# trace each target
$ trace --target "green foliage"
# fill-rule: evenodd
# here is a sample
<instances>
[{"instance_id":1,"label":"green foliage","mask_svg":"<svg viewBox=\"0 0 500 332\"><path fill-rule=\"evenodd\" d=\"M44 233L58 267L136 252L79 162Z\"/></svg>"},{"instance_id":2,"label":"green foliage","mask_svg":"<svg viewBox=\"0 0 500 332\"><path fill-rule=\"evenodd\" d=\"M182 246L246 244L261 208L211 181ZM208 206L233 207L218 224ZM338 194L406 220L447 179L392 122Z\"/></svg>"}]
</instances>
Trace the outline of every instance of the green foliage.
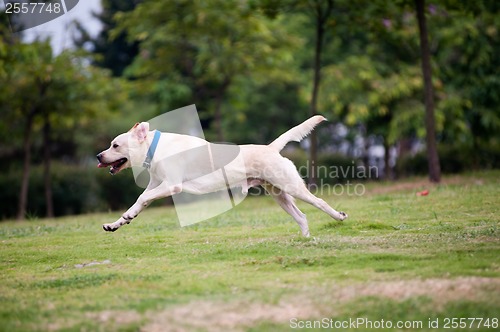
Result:
<instances>
[{"instance_id":1,"label":"green foliage","mask_svg":"<svg viewBox=\"0 0 500 332\"><path fill-rule=\"evenodd\" d=\"M423 116L422 80L419 65L418 33L413 10L409 7L376 0L365 6L363 13L352 19L363 23L358 26L351 25L351 31L347 34L337 24L335 28L345 36L352 36L356 41L339 36L337 43L332 42L330 46L336 55L324 69L322 92L320 96L321 107L341 116L348 125L366 124L368 132L384 136L391 145L408 136L423 138L425 134ZM436 116L436 127L441 141L447 143L476 144L475 141L483 139L496 141L493 131L498 132L500 121L498 85L498 41L500 25L496 5L491 2L478 2L470 8L462 4L446 2L429 5L428 21L433 55L434 87L437 99ZM363 45L358 44L359 40L366 41Z\"/></svg>"},{"instance_id":2,"label":"green foliage","mask_svg":"<svg viewBox=\"0 0 500 332\"><path fill-rule=\"evenodd\" d=\"M434 20L436 34L435 41L438 46L437 57L439 63L438 72L448 93L441 98L444 102L439 105L446 109L451 119L449 129L445 131L445 140L453 142L457 139L464 144L472 145L476 149L480 147L482 142L497 144L498 140L495 135L500 129L500 82L498 78L498 70L500 63L497 55L500 50L500 21L498 17L498 3L489 1L476 2L470 8L465 5L452 6L446 15L435 15ZM446 101L451 98L451 102Z\"/></svg>"},{"instance_id":3,"label":"green foliage","mask_svg":"<svg viewBox=\"0 0 500 332\"><path fill-rule=\"evenodd\" d=\"M235 75L242 75L256 71L265 71L266 75L272 75L274 70L287 64L291 55L281 52L282 43L291 43L280 26L280 22L270 22L252 12L248 4L229 1L170 1L166 3L148 2L138 5L136 10L130 13L119 12L116 16L120 25L115 34L127 31L131 39L141 41L142 55L137 58L132 73L137 75L146 74L163 76L184 70L202 85L214 84L219 85L233 79Z\"/></svg>"},{"instance_id":4,"label":"green foliage","mask_svg":"<svg viewBox=\"0 0 500 332\"><path fill-rule=\"evenodd\" d=\"M287 82L277 81L273 83L267 82L262 83L243 78L236 81L229 90L228 106L223 111L223 121L225 127L229 129L226 136L228 141L240 144L245 144L258 142L269 143L282 133L301 122L307 118L307 108L300 96L300 85L293 82Z\"/></svg>"},{"instance_id":5,"label":"green foliage","mask_svg":"<svg viewBox=\"0 0 500 332\"><path fill-rule=\"evenodd\" d=\"M110 69L114 76L121 76L125 68L129 66L137 55L139 50L137 42L130 42L127 38L126 33L121 33L111 38L109 33L116 28L116 23L113 17L118 13L132 11L141 0L105 0L101 2L102 8L102 12L93 14L101 23L104 26L98 36L92 38L80 23L76 23L81 35L76 41L76 45L86 48L92 47L93 59L93 63L97 66Z\"/></svg>"},{"instance_id":6,"label":"green foliage","mask_svg":"<svg viewBox=\"0 0 500 332\"><path fill-rule=\"evenodd\" d=\"M14 152L20 145L22 139L26 134L25 124L28 117L33 117L34 121L33 129L36 135L40 132L42 115L48 114L52 130L52 139L56 141L72 142L75 137L75 128L80 129L94 124L96 118L100 121L109 119L109 115L121 108L127 98L127 89L124 83L118 79L110 79L107 71L86 65L83 53L66 51L57 56L53 56L50 44L46 41L29 44L15 43L7 48L7 52L2 56L4 73L3 79L4 83L0 90L0 136L8 143L6 148ZM78 152L73 150L64 152L69 153L69 157L75 157Z\"/></svg>"},{"instance_id":7,"label":"green foliage","mask_svg":"<svg viewBox=\"0 0 500 332\"><path fill-rule=\"evenodd\" d=\"M282 20L270 20L257 13L247 2L221 1L178 1L161 3L152 1L139 4L133 12L117 14L118 27L115 31L115 36L126 31L131 40L140 42L141 52L127 71L128 75L138 78L154 79L161 84L158 89L152 84L153 94L160 100L175 101L171 94L178 95L179 90L197 103L200 110L205 111L205 120L215 117L217 129L222 135L221 122L222 114L221 105L227 98L227 90L238 78L247 77L263 83L290 77L289 66L293 61L292 47L298 46L297 38L288 35L284 29ZM233 117L232 112L224 112L224 119Z\"/></svg>"}]
</instances>

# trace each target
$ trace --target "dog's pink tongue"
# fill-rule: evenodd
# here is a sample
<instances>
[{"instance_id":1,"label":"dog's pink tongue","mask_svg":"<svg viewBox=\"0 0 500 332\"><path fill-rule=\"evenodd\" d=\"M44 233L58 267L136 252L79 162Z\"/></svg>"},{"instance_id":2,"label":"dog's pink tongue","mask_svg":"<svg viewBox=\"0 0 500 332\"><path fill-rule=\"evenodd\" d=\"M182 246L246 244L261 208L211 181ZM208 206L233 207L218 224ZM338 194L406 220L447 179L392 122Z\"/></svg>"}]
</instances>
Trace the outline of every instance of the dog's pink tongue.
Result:
<instances>
[{"instance_id":1,"label":"dog's pink tongue","mask_svg":"<svg viewBox=\"0 0 500 332\"><path fill-rule=\"evenodd\" d=\"M106 164L99 162L97 166L99 168L103 168L107 167L107 164Z\"/></svg>"}]
</instances>

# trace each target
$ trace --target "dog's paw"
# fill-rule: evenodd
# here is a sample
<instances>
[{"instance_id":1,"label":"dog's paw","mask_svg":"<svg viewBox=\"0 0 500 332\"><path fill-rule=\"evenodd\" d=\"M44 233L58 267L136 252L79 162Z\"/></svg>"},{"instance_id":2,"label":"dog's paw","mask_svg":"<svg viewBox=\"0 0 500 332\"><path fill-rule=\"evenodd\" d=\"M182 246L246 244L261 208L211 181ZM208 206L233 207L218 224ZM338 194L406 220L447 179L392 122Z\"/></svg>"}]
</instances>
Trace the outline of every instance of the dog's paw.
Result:
<instances>
[{"instance_id":1,"label":"dog's paw","mask_svg":"<svg viewBox=\"0 0 500 332\"><path fill-rule=\"evenodd\" d=\"M103 224L102 226L103 230L109 232L113 232L117 230L118 228L112 224Z\"/></svg>"},{"instance_id":2,"label":"dog's paw","mask_svg":"<svg viewBox=\"0 0 500 332\"><path fill-rule=\"evenodd\" d=\"M341 221L346 220L344 219L348 218L348 215L344 212L340 211L339 213L341 217L340 220Z\"/></svg>"}]
</instances>

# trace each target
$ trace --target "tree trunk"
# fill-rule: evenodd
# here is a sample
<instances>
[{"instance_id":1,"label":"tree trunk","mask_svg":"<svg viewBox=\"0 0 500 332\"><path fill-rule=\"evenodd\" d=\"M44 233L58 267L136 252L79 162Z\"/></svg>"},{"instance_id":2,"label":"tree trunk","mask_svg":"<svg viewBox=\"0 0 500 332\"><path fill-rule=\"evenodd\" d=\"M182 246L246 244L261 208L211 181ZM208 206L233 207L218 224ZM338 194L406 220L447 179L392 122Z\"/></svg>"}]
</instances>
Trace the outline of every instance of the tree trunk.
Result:
<instances>
[{"instance_id":1,"label":"tree trunk","mask_svg":"<svg viewBox=\"0 0 500 332\"><path fill-rule=\"evenodd\" d=\"M384 179L387 180L393 180L394 178L391 166L390 165L390 146L387 141L387 137L384 137Z\"/></svg>"},{"instance_id":2,"label":"tree trunk","mask_svg":"<svg viewBox=\"0 0 500 332\"><path fill-rule=\"evenodd\" d=\"M317 102L321 77L321 61L322 49L324 40L325 24L329 16L330 16L333 5L333 0L327 0L327 8L323 10L321 1L316 2L315 12L316 24L316 30L315 51L313 69L313 86L310 107L310 116L313 116L317 114ZM317 181L315 171L317 160L317 136L314 130L310 135L310 154L309 158L310 160L308 174L308 182L309 186L313 186L317 185Z\"/></svg>"},{"instance_id":3,"label":"tree trunk","mask_svg":"<svg viewBox=\"0 0 500 332\"><path fill-rule=\"evenodd\" d=\"M322 27L318 23L316 34L315 61L314 59L314 70L313 87L309 113L311 117L317 114L317 99L319 90L320 78L320 73L321 69L320 67L322 43L321 41L324 32ZM315 169L315 165L317 161L317 138L316 131L313 131L310 135L309 139L310 143L310 154L309 158L310 160L308 176L308 181L310 186L313 186L317 184L316 179Z\"/></svg>"},{"instance_id":4,"label":"tree trunk","mask_svg":"<svg viewBox=\"0 0 500 332\"><path fill-rule=\"evenodd\" d=\"M222 125L222 108L223 100L225 93L231 82L227 77L216 92L215 97L215 104L214 117L215 125L217 136L217 140L220 142L224 142L224 135Z\"/></svg>"},{"instance_id":5,"label":"tree trunk","mask_svg":"<svg viewBox=\"0 0 500 332\"><path fill-rule=\"evenodd\" d=\"M27 206L28 198L28 193L30 173L31 155L31 143L33 120L36 111L33 109L28 115L26 119L24 135L23 146L23 153L24 157L23 166L23 170L18 205L17 220L24 220L26 215Z\"/></svg>"},{"instance_id":6,"label":"tree trunk","mask_svg":"<svg viewBox=\"0 0 500 332\"><path fill-rule=\"evenodd\" d=\"M23 171L19 196L17 220L24 220L26 215L28 200L28 194L30 173L31 157L31 149L32 129L35 116L40 113L40 107L38 103L35 103L31 108L26 117L23 145L23 152L24 156L23 167ZM41 82L37 79L39 89L40 102L44 97L49 84Z\"/></svg>"},{"instance_id":7,"label":"tree trunk","mask_svg":"<svg viewBox=\"0 0 500 332\"><path fill-rule=\"evenodd\" d=\"M45 190L46 212L46 217L50 218L54 218L53 201L52 189L51 176L51 163L50 140L50 133L51 129L49 119L49 115L46 113L44 117L43 137L44 153L44 158L43 162L44 164L44 184Z\"/></svg>"},{"instance_id":8,"label":"tree trunk","mask_svg":"<svg viewBox=\"0 0 500 332\"><path fill-rule=\"evenodd\" d=\"M440 180L441 175L439 157L437 151L435 128L434 99L430 58L430 51L428 41L428 37L425 14L425 0L415 0L416 8L416 13L419 27L420 37L420 44L422 60L422 69L424 80L425 113L426 140L429 172L429 177L430 181L438 183Z\"/></svg>"}]
</instances>

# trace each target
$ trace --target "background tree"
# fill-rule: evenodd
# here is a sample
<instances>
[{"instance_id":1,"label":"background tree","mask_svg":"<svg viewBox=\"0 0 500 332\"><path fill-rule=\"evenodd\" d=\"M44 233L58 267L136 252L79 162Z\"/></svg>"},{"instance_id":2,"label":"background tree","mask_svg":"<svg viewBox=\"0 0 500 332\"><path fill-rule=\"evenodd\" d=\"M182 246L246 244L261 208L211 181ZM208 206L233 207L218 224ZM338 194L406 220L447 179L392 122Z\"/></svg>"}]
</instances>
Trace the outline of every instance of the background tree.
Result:
<instances>
[{"instance_id":1,"label":"background tree","mask_svg":"<svg viewBox=\"0 0 500 332\"><path fill-rule=\"evenodd\" d=\"M271 79L286 69L291 57L287 47L293 42L293 38L287 35L278 22L271 22L257 12L247 2L221 1L192 1L188 2L178 0L165 3L151 2L142 3L130 14L123 13L117 16L119 24L116 34L126 31L135 41L139 41L141 52L130 69L129 74L143 78L153 78L158 82L164 82L162 86L182 85L188 90L187 94L195 100L202 110L210 109L208 113L213 120L217 140L224 141L225 137L223 130L223 115L231 117L231 113L223 114L223 104L229 87L240 77L245 75L264 76Z\"/></svg>"},{"instance_id":2,"label":"background tree","mask_svg":"<svg viewBox=\"0 0 500 332\"><path fill-rule=\"evenodd\" d=\"M131 64L138 53L138 43L130 41L124 31L111 38L111 31L116 28L116 22L113 17L118 13L132 11L137 5L143 1L140 0L101 0L102 11L98 13L94 13L95 18L99 20L102 25L102 30L95 38L91 37L82 24L77 21L77 28L80 34L74 38L76 46L90 48L92 53L94 54L93 63L97 66L110 69L114 76L122 76L124 70Z\"/></svg>"},{"instance_id":3,"label":"background tree","mask_svg":"<svg viewBox=\"0 0 500 332\"><path fill-rule=\"evenodd\" d=\"M310 3L308 3L312 14L315 28L315 44L314 51L313 74L313 84L310 105L310 115L312 116L318 113L317 107L321 76L321 60L325 39L325 35L328 21L330 20L334 5L332 0L323 1L317 0ZM314 130L310 135L310 154L309 183L311 185L316 185L315 166L317 162L317 134Z\"/></svg>"},{"instance_id":4,"label":"background tree","mask_svg":"<svg viewBox=\"0 0 500 332\"><path fill-rule=\"evenodd\" d=\"M467 153L472 160L475 168L490 167L495 163L494 146L500 146L497 133L500 129L500 84L498 78L500 65L500 61L497 55L500 51L500 21L497 16L500 11L500 3L493 1L461 2L455 1L446 1L441 4L430 6L429 18L430 28L434 30L433 43L436 48L435 59L438 65L434 68L446 88L444 96L441 91L437 96L443 96L437 106L437 116L441 112L445 115L446 126L441 135L441 141L452 149Z\"/></svg>"},{"instance_id":5,"label":"background tree","mask_svg":"<svg viewBox=\"0 0 500 332\"><path fill-rule=\"evenodd\" d=\"M14 144L17 135L22 138L23 171L19 193L17 219L25 219L28 202L28 193L32 154L33 136L42 131L42 162L44 166L44 174L46 209L46 215L50 217L54 216L51 185L51 164L54 134L73 131L80 123L109 111L114 100L123 98L123 94L112 89L115 85L108 77L107 72L86 66L84 62L85 57L69 52L54 56L48 41L23 44L18 41L10 44L1 55L3 73L2 78L4 84L0 95L1 113L4 126L17 126L25 129L21 132L11 131L8 139ZM102 108L104 100L106 105Z\"/></svg>"},{"instance_id":6,"label":"background tree","mask_svg":"<svg viewBox=\"0 0 500 332\"><path fill-rule=\"evenodd\" d=\"M334 12L335 28L337 32L324 52L335 59L326 63L323 69L323 86L319 101L322 108L331 112L348 126L362 144L355 155L360 156L365 167L369 166L369 157L370 145L379 141L384 145L385 155L384 172L380 171L380 176L391 176L391 171L388 151L402 139L410 137L425 137L418 124L423 122L423 118L419 115L423 108L419 100L422 89L422 81L417 64L418 58L417 29L413 16L406 12L402 11L401 7L389 2L371 2L370 4L352 2L343 4ZM353 11L350 5L356 8L363 7L363 11Z\"/></svg>"},{"instance_id":7,"label":"background tree","mask_svg":"<svg viewBox=\"0 0 500 332\"><path fill-rule=\"evenodd\" d=\"M10 121L19 121L23 123L23 170L19 198L17 219L24 219L26 212L31 160L32 133L36 117L42 113L43 109L43 104L47 91L51 84L51 79L50 74L53 69L51 65L51 50L49 44L40 42L27 45L17 42L11 44L3 55L3 61L5 65L5 87L1 102L2 106L5 110L4 116L11 120L5 123L13 123ZM18 93L21 98L11 98Z\"/></svg>"},{"instance_id":8,"label":"background tree","mask_svg":"<svg viewBox=\"0 0 500 332\"><path fill-rule=\"evenodd\" d=\"M310 94L307 98L309 101L309 117L318 114L318 98L320 89L322 65L323 50L327 34L332 34L333 20L334 4L334 0L320 1L322 0L306 1L298 1L294 0L288 1L272 1L262 0L259 4L269 18L275 18L281 16L290 16L301 17L304 12L309 19L307 23L313 29L305 29L300 32L302 36L313 41L312 48L313 49L312 56L313 60L311 63L309 51L303 60L313 64L305 67L311 67L312 75L312 82ZM317 132L313 131L308 137L309 147L309 167L307 172L309 185L313 186L317 184L315 170L317 163ZM305 35L311 32L311 37ZM310 48L305 48L306 52Z\"/></svg>"},{"instance_id":9,"label":"background tree","mask_svg":"<svg viewBox=\"0 0 500 332\"><path fill-rule=\"evenodd\" d=\"M441 173L438 153L437 150L434 108L434 93L432 83L432 74L427 26L425 15L425 0L415 0L416 12L419 29L421 56L422 71L424 79L425 113L426 141L426 145L428 158L429 172L429 179L433 182L440 182Z\"/></svg>"}]
</instances>

